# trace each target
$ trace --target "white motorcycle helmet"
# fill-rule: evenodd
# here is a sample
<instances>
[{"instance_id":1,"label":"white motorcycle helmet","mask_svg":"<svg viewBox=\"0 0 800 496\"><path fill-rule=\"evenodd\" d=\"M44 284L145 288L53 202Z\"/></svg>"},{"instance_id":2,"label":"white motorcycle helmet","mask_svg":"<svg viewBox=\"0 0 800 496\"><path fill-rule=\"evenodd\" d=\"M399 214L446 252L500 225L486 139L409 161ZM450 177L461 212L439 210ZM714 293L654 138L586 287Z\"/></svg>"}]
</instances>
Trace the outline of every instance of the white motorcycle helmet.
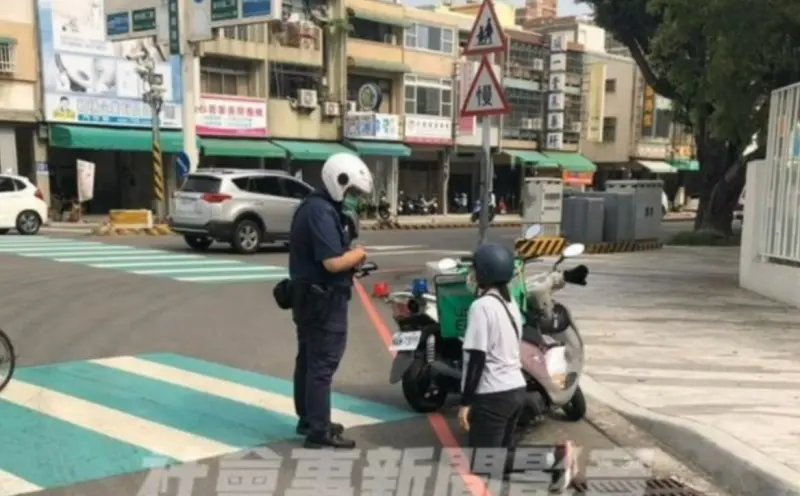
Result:
<instances>
[{"instance_id":1,"label":"white motorcycle helmet","mask_svg":"<svg viewBox=\"0 0 800 496\"><path fill-rule=\"evenodd\" d=\"M322 167L321 176L324 187L332 199L337 202L342 202L349 190L361 195L368 195L372 193L373 187L373 177L367 166L360 157L347 153L337 153L328 158Z\"/></svg>"}]
</instances>

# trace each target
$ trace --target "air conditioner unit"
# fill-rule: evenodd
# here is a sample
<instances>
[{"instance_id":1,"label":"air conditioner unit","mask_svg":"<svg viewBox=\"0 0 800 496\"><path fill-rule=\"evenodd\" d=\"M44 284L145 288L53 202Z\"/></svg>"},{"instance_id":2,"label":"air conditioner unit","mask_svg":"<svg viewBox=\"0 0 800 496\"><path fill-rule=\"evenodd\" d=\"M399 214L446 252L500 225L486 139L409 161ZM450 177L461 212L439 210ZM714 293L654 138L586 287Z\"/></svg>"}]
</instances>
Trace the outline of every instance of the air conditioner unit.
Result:
<instances>
[{"instance_id":1,"label":"air conditioner unit","mask_svg":"<svg viewBox=\"0 0 800 496\"><path fill-rule=\"evenodd\" d=\"M521 119L520 124L521 129L531 130L534 129L534 119L528 118L525 118Z\"/></svg>"},{"instance_id":2,"label":"air conditioner unit","mask_svg":"<svg viewBox=\"0 0 800 496\"><path fill-rule=\"evenodd\" d=\"M533 69L539 71L545 70L544 69L544 63L543 59L538 58L533 60Z\"/></svg>"},{"instance_id":3,"label":"air conditioner unit","mask_svg":"<svg viewBox=\"0 0 800 496\"><path fill-rule=\"evenodd\" d=\"M575 132L581 132L582 127L580 122L575 122L570 125L570 131Z\"/></svg>"},{"instance_id":4,"label":"air conditioner unit","mask_svg":"<svg viewBox=\"0 0 800 496\"><path fill-rule=\"evenodd\" d=\"M348 101L347 104L347 112L349 113L356 112L358 111L357 102L353 101Z\"/></svg>"},{"instance_id":5,"label":"air conditioner unit","mask_svg":"<svg viewBox=\"0 0 800 496\"><path fill-rule=\"evenodd\" d=\"M340 116L340 104L337 102L327 101L329 102L324 102L323 109L324 116L329 117L336 117Z\"/></svg>"},{"instance_id":6,"label":"air conditioner unit","mask_svg":"<svg viewBox=\"0 0 800 496\"><path fill-rule=\"evenodd\" d=\"M301 89L298 93L298 106L302 108L313 109L317 107L318 103L318 98L317 91L308 89Z\"/></svg>"},{"instance_id":7,"label":"air conditioner unit","mask_svg":"<svg viewBox=\"0 0 800 496\"><path fill-rule=\"evenodd\" d=\"M539 118L535 118L531 119L533 127L533 129L537 130L542 129L542 117L537 117Z\"/></svg>"},{"instance_id":8,"label":"air conditioner unit","mask_svg":"<svg viewBox=\"0 0 800 496\"><path fill-rule=\"evenodd\" d=\"M514 77L522 77L523 75L523 69L519 66L512 66L510 71L513 78Z\"/></svg>"}]
</instances>

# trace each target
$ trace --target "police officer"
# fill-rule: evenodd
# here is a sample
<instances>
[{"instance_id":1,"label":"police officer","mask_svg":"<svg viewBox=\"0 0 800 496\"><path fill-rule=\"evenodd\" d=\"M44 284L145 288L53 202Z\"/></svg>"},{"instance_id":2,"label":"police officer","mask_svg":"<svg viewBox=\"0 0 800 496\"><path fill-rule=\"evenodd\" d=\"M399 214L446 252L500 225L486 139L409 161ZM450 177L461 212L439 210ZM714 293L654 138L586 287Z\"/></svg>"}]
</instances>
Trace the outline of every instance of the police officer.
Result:
<instances>
[{"instance_id":1,"label":"police officer","mask_svg":"<svg viewBox=\"0 0 800 496\"><path fill-rule=\"evenodd\" d=\"M332 378L345 351L348 325L347 314L355 268L365 261L366 253L363 247L351 248L343 208L344 202L356 196L370 194L373 188L373 178L365 163L355 155L343 153L331 156L322 167L321 177L324 188L311 194L297 209L291 226L290 239L289 270L291 282L293 319L297 327L298 345L294 378L294 402L299 419L297 433L306 436L305 448L335 447L340 448L354 448L355 442L342 437L343 427L339 424L332 424L330 400Z\"/></svg>"}]
</instances>

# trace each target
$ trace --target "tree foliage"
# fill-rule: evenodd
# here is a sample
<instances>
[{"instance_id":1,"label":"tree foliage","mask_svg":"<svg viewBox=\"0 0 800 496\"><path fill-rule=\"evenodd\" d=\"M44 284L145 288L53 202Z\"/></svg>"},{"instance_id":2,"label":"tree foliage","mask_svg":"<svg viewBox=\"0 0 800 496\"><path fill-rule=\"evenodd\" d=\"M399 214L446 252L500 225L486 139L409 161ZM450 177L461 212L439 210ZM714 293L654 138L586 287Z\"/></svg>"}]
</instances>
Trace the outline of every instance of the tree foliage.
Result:
<instances>
[{"instance_id":1,"label":"tree foliage","mask_svg":"<svg viewBox=\"0 0 800 496\"><path fill-rule=\"evenodd\" d=\"M700 2L687 0L582 0L594 8L596 23L628 48L647 82L658 94L672 100L680 120L691 128L696 142L703 187L700 196L700 207L696 228L730 232L733 209L744 185L746 161L764 154L770 92L779 87L800 81L800 0L704 0ZM744 157L743 153L754 135L758 135L758 149Z\"/></svg>"}]
</instances>

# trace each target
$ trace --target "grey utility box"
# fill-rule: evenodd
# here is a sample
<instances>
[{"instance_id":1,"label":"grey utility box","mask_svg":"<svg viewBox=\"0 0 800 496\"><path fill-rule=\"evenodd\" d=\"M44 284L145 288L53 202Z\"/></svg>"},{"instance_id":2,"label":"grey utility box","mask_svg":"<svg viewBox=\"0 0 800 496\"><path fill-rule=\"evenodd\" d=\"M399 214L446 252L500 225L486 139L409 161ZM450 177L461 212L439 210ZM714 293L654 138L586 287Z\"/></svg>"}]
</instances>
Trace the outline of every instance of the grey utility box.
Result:
<instances>
[{"instance_id":1,"label":"grey utility box","mask_svg":"<svg viewBox=\"0 0 800 496\"><path fill-rule=\"evenodd\" d=\"M622 195L614 193L600 192L593 191L573 194L573 196L600 199L603 201L603 215L602 232L603 242L622 242L634 240L634 199L632 195Z\"/></svg>"},{"instance_id":2,"label":"grey utility box","mask_svg":"<svg viewBox=\"0 0 800 496\"><path fill-rule=\"evenodd\" d=\"M562 216L563 182L560 178L532 177L525 178L522 190L523 214L523 231L526 226L533 224L541 224L543 236L559 236Z\"/></svg>"},{"instance_id":3,"label":"grey utility box","mask_svg":"<svg viewBox=\"0 0 800 496\"><path fill-rule=\"evenodd\" d=\"M577 242L587 244L603 243L603 234L604 200L600 198L587 197L578 195L574 195L564 199L562 227L563 236L571 242Z\"/></svg>"},{"instance_id":4,"label":"grey utility box","mask_svg":"<svg viewBox=\"0 0 800 496\"><path fill-rule=\"evenodd\" d=\"M633 226L635 240L658 239L661 232L661 223L662 219L661 202L663 187L663 181L659 180L614 180L605 182L606 192L632 196L634 205Z\"/></svg>"}]
</instances>

